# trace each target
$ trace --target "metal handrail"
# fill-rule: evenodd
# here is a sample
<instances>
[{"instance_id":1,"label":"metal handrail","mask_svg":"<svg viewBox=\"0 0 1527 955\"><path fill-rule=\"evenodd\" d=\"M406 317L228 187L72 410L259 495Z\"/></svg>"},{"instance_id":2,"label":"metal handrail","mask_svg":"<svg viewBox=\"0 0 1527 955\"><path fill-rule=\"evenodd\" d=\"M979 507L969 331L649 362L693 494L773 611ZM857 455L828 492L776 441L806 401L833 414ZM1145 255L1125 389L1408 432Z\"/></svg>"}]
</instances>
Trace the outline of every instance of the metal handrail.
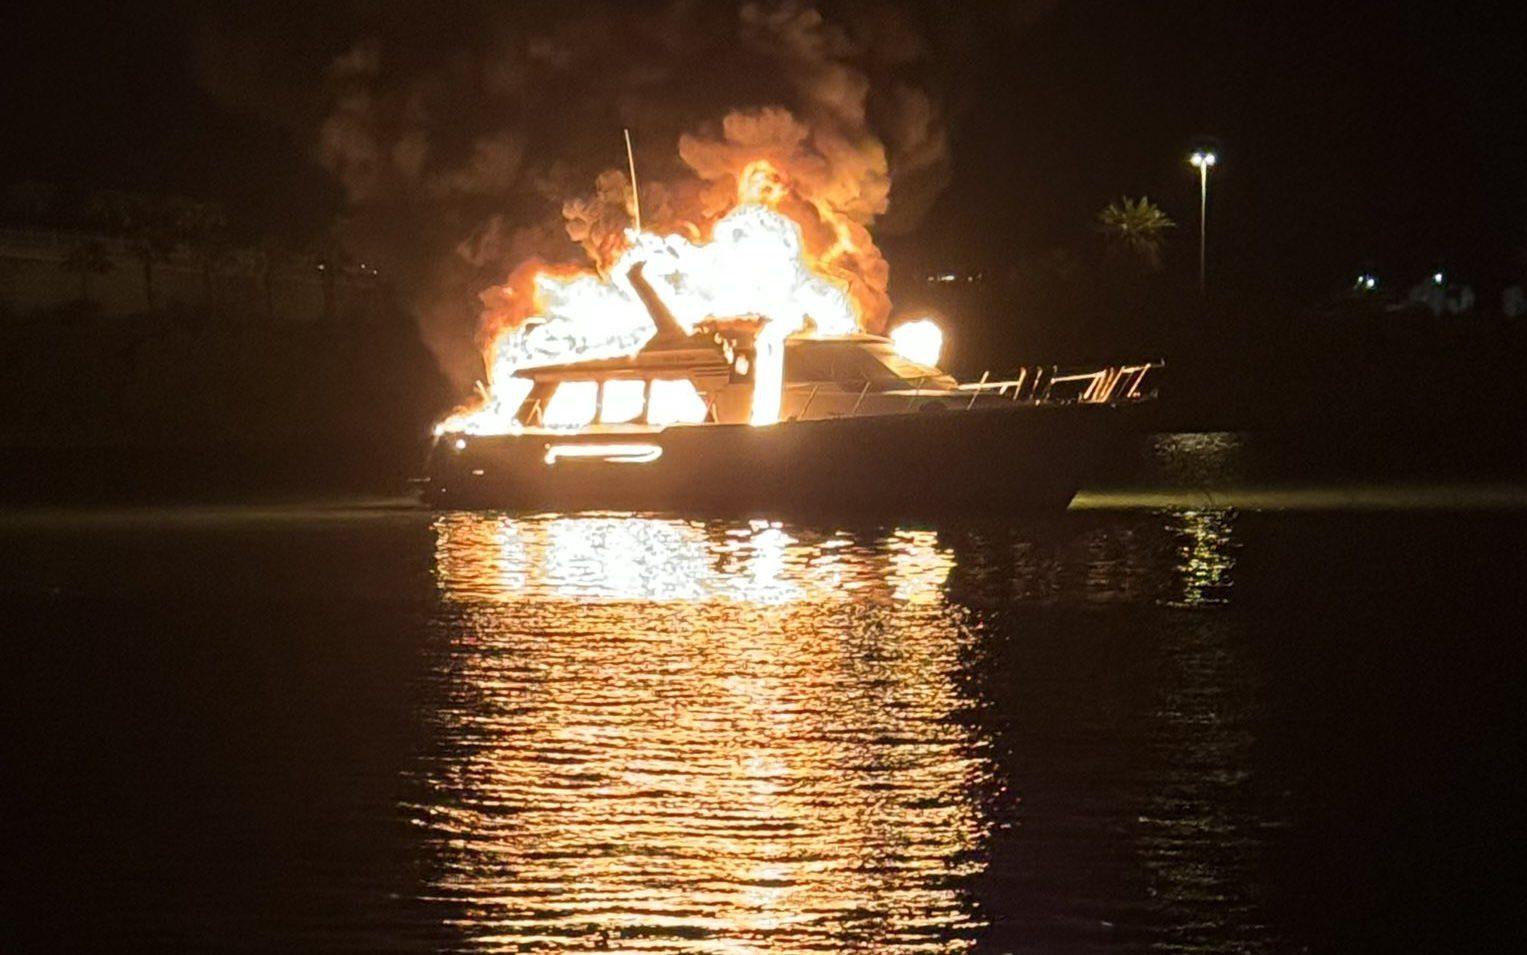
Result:
<instances>
[{"instance_id":1,"label":"metal handrail","mask_svg":"<svg viewBox=\"0 0 1527 955\"><path fill-rule=\"evenodd\" d=\"M975 388L971 389L972 393L970 400L966 407L967 411L971 410L979 396L981 390L985 385L988 379L989 374L989 370L984 371L980 380L977 384Z\"/></svg>"},{"instance_id":2,"label":"metal handrail","mask_svg":"<svg viewBox=\"0 0 1527 955\"><path fill-rule=\"evenodd\" d=\"M907 407L909 412L915 405L916 400L920 395L921 388L926 380L926 376L922 376L917 381L914 387L913 393L909 397Z\"/></svg>"},{"instance_id":3,"label":"metal handrail","mask_svg":"<svg viewBox=\"0 0 1527 955\"><path fill-rule=\"evenodd\" d=\"M796 415L797 419L804 419L807 411L818 392L820 383L814 385L806 401Z\"/></svg>"},{"instance_id":4,"label":"metal handrail","mask_svg":"<svg viewBox=\"0 0 1527 955\"><path fill-rule=\"evenodd\" d=\"M1142 390L1143 382L1150 371L1164 366L1164 362L1156 361L1124 365L1106 366L1085 371L1064 371L1056 366L1020 366L1016 378L993 380L990 371L983 372L980 381L959 383L958 390L971 394L964 408L971 411L983 393L1010 398L1013 402L1026 401L1036 404L1055 402L1070 402L1096 404L1141 400L1147 396ZM1053 390L1056 386L1079 382L1087 383L1081 393L1072 398L1056 396Z\"/></svg>"},{"instance_id":5,"label":"metal handrail","mask_svg":"<svg viewBox=\"0 0 1527 955\"><path fill-rule=\"evenodd\" d=\"M856 401L851 410L849 417L855 417L863 401L867 394L870 385L870 381L866 379Z\"/></svg>"}]
</instances>

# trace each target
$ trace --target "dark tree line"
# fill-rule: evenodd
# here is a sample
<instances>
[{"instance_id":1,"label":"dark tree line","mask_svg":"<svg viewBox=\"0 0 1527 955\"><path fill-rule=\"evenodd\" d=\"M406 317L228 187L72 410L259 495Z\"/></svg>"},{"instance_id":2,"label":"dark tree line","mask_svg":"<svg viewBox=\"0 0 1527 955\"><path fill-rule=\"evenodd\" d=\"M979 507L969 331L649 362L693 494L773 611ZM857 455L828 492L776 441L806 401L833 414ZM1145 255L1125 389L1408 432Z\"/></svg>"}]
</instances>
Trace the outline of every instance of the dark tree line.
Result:
<instances>
[{"instance_id":1,"label":"dark tree line","mask_svg":"<svg viewBox=\"0 0 1527 955\"><path fill-rule=\"evenodd\" d=\"M274 311L273 276L284 268L315 273L323 288L324 316L331 319L335 307L334 282L340 275L374 276L376 272L354 266L337 243L322 235L294 244L272 236L237 237L221 204L179 196L164 196L110 189L75 194L50 183L30 181L13 184L6 191L2 208L5 223L16 227L55 230L74 234L60 268L78 277L80 300L90 300L90 279L114 270L107 239L130 252L141 270L145 308L156 308L155 268L173 258L192 262L201 271L207 302L212 302L214 275L241 275L257 280L262 292L264 310L269 317Z\"/></svg>"}]
</instances>

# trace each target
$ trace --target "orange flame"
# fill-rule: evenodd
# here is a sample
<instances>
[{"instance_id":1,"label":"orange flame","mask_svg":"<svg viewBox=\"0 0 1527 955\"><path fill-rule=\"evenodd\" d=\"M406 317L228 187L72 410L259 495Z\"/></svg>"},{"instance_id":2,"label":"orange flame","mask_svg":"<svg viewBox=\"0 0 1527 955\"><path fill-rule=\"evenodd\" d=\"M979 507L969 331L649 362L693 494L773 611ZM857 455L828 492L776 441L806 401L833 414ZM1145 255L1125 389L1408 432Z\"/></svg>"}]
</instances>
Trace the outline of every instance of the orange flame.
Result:
<instances>
[{"instance_id":1,"label":"orange flame","mask_svg":"<svg viewBox=\"0 0 1527 955\"><path fill-rule=\"evenodd\" d=\"M776 209L790 191L782 173L769 160L756 160L747 164L738 175L738 185L737 196L738 202L765 205Z\"/></svg>"},{"instance_id":2,"label":"orange flame","mask_svg":"<svg viewBox=\"0 0 1527 955\"><path fill-rule=\"evenodd\" d=\"M752 423L765 425L778 419L783 373L784 338L808 327L829 336L883 328L889 306L884 291L887 268L866 227L823 200L797 196L787 173L768 158L753 158L736 170L732 198L716 215L683 218L673 213L652 217L663 231L615 230L609 223L626 219L607 213L615 203L625 206L624 177L618 173L602 175L594 198L568 201L569 231L597 262L598 270L531 260L519 265L503 284L484 290L481 329L489 380L475 404L454 414L436 430L507 433L519 427L514 418L530 383L516 373L540 366L634 355L656 329L627 275L638 263L653 290L688 332L707 321L755 316L765 320L758 336Z\"/></svg>"}]
</instances>

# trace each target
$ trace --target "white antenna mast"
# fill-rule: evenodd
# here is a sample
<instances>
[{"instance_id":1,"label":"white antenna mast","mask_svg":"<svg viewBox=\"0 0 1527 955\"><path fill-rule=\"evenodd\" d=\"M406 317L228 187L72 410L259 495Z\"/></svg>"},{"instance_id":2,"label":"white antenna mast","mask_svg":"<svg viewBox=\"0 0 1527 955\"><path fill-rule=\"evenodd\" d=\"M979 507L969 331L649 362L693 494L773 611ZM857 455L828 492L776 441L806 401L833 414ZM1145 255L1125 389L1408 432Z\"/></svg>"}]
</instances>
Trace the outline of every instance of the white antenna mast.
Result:
<instances>
[{"instance_id":1,"label":"white antenna mast","mask_svg":"<svg viewBox=\"0 0 1527 955\"><path fill-rule=\"evenodd\" d=\"M635 227L638 232L642 231L640 204L634 162L634 155L629 128L623 129L628 160L628 165L631 183L634 212Z\"/></svg>"}]
</instances>

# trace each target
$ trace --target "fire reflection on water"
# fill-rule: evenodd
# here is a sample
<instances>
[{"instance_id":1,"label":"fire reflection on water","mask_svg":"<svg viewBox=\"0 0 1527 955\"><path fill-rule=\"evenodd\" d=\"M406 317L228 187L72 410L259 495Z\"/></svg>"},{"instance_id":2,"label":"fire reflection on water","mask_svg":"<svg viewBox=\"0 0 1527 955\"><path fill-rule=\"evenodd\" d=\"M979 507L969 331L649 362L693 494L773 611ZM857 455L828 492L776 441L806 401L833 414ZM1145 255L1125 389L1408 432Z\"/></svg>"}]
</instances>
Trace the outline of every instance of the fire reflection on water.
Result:
<instances>
[{"instance_id":1,"label":"fire reflection on water","mask_svg":"<svg viewBox=\"0 0 1527 955\"><path fill-rule=\"evenodd\" d=\"M993 684L972 678L971 663L993 655L991 623L979 608L1092 607L1101 631L1141 640L1176 661L1184 632L1222 633L1212 617L1181 617L1181 609L1215 609L1231 599L1237 544L1234 512L1148 512L1132 522L1082 517L1011 530L837 532L766 522L702 522L616 514L528 517L450 512L435 519L438 636L421 710L432 740L413 773L407 813L424 834L426 894L468 946L492 950L595 946L648 951L963 950L1015 918L999 915L990 925L969 898L996 834L1023 816L1008 784L1045 788L1045 779L1018 779L993 761L994 726L977 714L1007 707L1012 673ZM1161 715L1194 712L1196 663L1163 686L1160 709L1145 708L1120 733L1151 732L1153 784L1132 796L1104 841L1133 832L1157 907L1200 920L1194 887L1230 885L1246 874L1239 862L1183 867L1179 856L1198 852L1196 821L1159 804L1158 783L1193 805L1209 779L1235 778L1252 751L1243 737L1227 738L1218 724ZM1027 639L1049 639L1038 628L1051 617L1026 617ZM1230 775L1203 777L1204 759Z\"/></svg>"},{"instance_id":2,"label":"fire reflection on water","mask_svg":"<svg viewBox=\"0 0 1527 955\"><path fill-rule=\"evenodd\" d=\"M870 544L841 533L798 539L776 522L756 520L738 526L619 515L520 519L455 512L437 519L436 570L441 593L450 601L504 603L552 597L619 601L686 602L729 601L766 605L854 597L920 604L940 601L943 585L955 563L951 553L938 545L936 533L926 530L897 530Z\"/></svg>"},{"instance_id":3,"label":"fire reflection on water","mask_svg":"<svg viewBox=\"0 0 1527 955\"><path fill-rule=\"evenodd\" d=\"M1227 510L1208 510L1204 511L1184 511L1174 515L1173 527L1182 537L1178 546L1179 568L1182 578L1181 605L1191 607L1213 606L1227 602L1233 568L1235 564L1233 534L1234 512Z\"/></svg>"},{"instance_id":4,"label":"fire reflection on water","mask_svg":"<svg viewBox=\"0 0 1527 955\"><path fill-rule=\"evenodd\" d=\"M979 924L957 890L986 834L974 797L992 773L979 740L954 717L970 705L952 679L970 634L942 594L954 560L930 531L898 531L875 539L794 531L772 523L715 524L616 515L519 519L451 513L436 520L436 569L447 625L436 675L440 689L426 713L441 744L428 754L417 777L422 791L408 809L436 849L430 888L470 943L488 949L593 944L628 949L731 951L912 947L950 951L968 947Z\"/></svg>"}]
</instances>

